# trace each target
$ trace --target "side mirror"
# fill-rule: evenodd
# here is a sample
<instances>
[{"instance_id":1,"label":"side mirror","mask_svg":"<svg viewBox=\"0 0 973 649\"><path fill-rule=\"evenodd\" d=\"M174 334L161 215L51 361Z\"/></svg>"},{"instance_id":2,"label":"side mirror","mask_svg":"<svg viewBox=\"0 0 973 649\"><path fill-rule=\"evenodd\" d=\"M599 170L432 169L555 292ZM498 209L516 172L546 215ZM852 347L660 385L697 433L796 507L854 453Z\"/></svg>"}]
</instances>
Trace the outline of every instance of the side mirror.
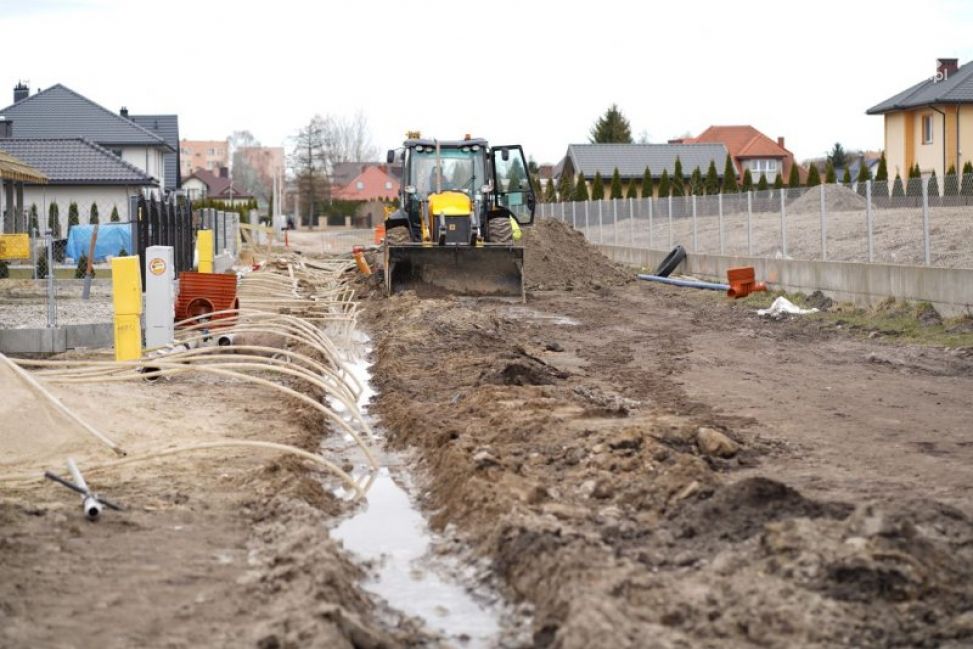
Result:
<instances>
[{"instance_id":1,"label":"side mirror","mask_svg":"<svg viewBox=\"0 0 973 649\"><path fill-rule=\"evenodd\" d=\"M510 154L508 149L502 149L501 152L501 157L504 162L509 161Z\"/></svg>"},{"instance_id":2,"label":"side mirror","mask_svg":"<svg viewBox=\"0 0 973 649\"><path fill-rule=\"evenodd\" d=\"M388 150L387 153L387 163L392 165L395 161L395 151L393 150Z\"/></svg>"}]
</instances>

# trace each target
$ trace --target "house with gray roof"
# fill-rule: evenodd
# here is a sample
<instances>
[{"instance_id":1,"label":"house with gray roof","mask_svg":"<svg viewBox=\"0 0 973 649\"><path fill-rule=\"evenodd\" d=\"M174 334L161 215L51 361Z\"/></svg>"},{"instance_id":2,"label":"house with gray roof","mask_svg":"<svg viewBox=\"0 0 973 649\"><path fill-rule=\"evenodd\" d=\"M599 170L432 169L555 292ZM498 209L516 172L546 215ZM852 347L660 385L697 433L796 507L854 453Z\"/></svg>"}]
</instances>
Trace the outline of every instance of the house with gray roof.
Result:
<instances>
[{"instance_id":1,"label":"house with gray roof","mask_svg":"<svg viewBox=\"0 0 973 649\"><path fill-rule=\"evenodd\" d=\"M940 179L951 166L960 172L966 163L973 161L973 61L959 67L957 58L939 58L929 76L869 108L866 113L870 115L880 115L884 118L885 150L890 179L897 175L906 179L909 169L918 164L923 175L935 171Z\"/></svg>"},{"instance_id":2,"label":"house with gray roof","mask_svg":"<svg viewBox=\"0 0 973 649\"><path fill-rule=\"evenodd\" d=\"M71 202L77 203L81 222L87 224L92 204L97 205L100 221L108 222L113 208L117 208L121 220L128 220L128 197L147 188L158 188L158 181L136 166L123 160L105 148L83 138L0 138L0 151L10 155L38 170L47 177L47 184L24 183L23 204L26 210L32 204L37 206L40 224L45 223L50 205L57 204L63 233L67 232L68 208Z\"/></svg>"},{"instance_id":3,"label":"house with gray roof","mask_svg":"<svg viewBox=\"0 0 973 649\"><path fill-rule=\"evenodd\" d=\"M688 178L697 166L705 174L711 162L714 162L721 181L727 150L723 144L713 143L679 144L570 144L564 158L559 162L554 171L555 182L565 173L574 178L583 173L589 185L597 172L601 174L606 187L616 167L623 182L641 181L646 168L650 170L654 183L658 183L663 171L667 171L670 177L674 174L676 159L680 160L684 177Z\"/></svg>"},{"instance_id":4,"label":"house with gray roof","mask_svg":"<svg viewBox=\"0 0 973 649\"><path fill-rule=\"evenodd\" d=\"M148 116L149 120L159 120L158 128L148 128L124 115L109 110L61 84L57 84L32 95L21 83L14 89L14 103L0 110L0 114L8 126L7 137L14 139L49 139L82 138L103 148L158 181L158 187L177 186L169 184L166 171L166 154L175 154L178 150L178 131L172 141L172 116Z\"/></svg>"},{"instance_id":5,"label":"house with gray roof","mask_svg":"<svg viewBox=\"0 0 973 649\"><path fill-rule=\"evenodd\" d=\"M174 191L180 187L181 183L179 134L178 123L178 116L173 114L161 115L128 115L127 108L122 108L120 112L122 116L126 116L135 123L160 136L173 149L164 154L164 183L163 188L167 191Z\"/></svg>"}]
</instances>

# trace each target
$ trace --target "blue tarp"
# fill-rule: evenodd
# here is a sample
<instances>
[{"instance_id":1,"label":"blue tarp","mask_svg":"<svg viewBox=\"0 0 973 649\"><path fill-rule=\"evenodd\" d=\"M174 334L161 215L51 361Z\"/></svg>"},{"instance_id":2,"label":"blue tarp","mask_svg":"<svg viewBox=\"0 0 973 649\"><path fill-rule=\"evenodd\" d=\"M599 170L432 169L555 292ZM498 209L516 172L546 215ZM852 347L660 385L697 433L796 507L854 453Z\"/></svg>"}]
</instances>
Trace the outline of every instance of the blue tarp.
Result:
<instances>
[{"instance_id":1,"label":"blue tarp","mask_svg":"<svg viewBox=\"0 0 973 649\"><path fill-rule=\"evenodd\" d=\"M102 261L108 256L118 256L120 251L124 250L129 254L133 254L133 249L131 237L131 225L127 223L109 223L100 225L95 246L95 261ZM82 255L87 255L90 245L90 241L95 225L75 225L70 228L65 251L66 256L77 260Z\"/></svg>"}]
</instances>

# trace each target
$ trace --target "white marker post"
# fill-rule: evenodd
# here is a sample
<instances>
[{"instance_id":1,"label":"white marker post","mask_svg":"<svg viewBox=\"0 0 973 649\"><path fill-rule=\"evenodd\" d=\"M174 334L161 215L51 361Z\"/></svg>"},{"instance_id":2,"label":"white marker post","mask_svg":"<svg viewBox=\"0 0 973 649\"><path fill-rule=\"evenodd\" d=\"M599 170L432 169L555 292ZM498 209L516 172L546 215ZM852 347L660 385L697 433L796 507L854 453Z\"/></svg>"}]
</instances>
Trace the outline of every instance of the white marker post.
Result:
<instances>
[{"instance_id":1,"label":"white marker post","mask_svg":"<svg viewBox=\"0 0 973 649\"><path fill-rule=\"evenodd\" d=\"M175 301L173 248L169 246L151 246L146 249L145 262L146 291L145 296L145 336L147 348L161 347L172 344L174 339L174 307Z\"/></svg>"}]
</instances>

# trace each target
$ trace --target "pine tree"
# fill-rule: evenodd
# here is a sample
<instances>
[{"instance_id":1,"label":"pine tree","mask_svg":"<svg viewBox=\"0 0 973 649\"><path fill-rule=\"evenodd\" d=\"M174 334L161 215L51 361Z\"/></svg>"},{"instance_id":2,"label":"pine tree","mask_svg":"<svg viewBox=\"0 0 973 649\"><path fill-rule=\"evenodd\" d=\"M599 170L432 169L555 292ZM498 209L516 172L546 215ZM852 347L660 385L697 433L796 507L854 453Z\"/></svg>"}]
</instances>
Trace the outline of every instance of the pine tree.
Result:
<instances>
[{"instance_id":1,"label":"pine tree","mask_svg":"<svg viewBox=\"0 0 973 649\"><path fill-rule=\"evenodd\" d=\"M835 169L845 167L847 162L847 154L840 143L836 142L831 151L827 155L827 159Z\"/></svg>"},{"instance_id":2,"label":"pine tree","mask_svg":"<svg viewBox=\"0 0 973 649\"><path fill-rule=\"evenodd\" d=\"M69 205L68 218L68 232L70 232L71 227L79 224L79 212L78 207L76 203L72 201Z\"/></svg>"},{"instance_id":3,"label":"pine tree","mask_svg":"<svg viewBox=\"0 0 973 649\"><path fill-rule=\"evenodd\" d=\"M650 168L647 166L643 174L641 189L641 198L652 198L653 192L653 181Z\"/></svg>"},{"instance_id":4,"label":"pine tree","mask_svg":"<svg viewBox=\"0 0 973 649\"><path fill-rule=\"evenodd\" d=\"M812 187L817 186L821 184L821 180L820 173L818 169L817 165L812 163L809 170L807 182L807 187Z\"/></svg>"},{"instance_id":5,"label":"pine tree","mask_svg":"<svg viewBox=\"0 0 973 649\"><path fill-rule=\"evenodd\" d=\"M842 178L842 184L850 185L852 181L850 172L850 168L846 167L844 171L844 174Z\"/></svg>"},{"instance_id":6,"label":"pine tree","mask_svg":"<svg viewBox=\"0 0 973 649\"><path fill-rule=\"evenodd\" d=\"M958 194L958 184L956 170L955 166L951 164L948 169L944 177L943 186L943 196L954 196Z\"/></svg>"},{"instance_id":7,"label":"pine tree","mask_svg":"<svg viewBox=\"0 0 973 649\"><path fill-rule=\"evenodd\" d=\"M795 163L791 165L791 169L789 174L788 187L793 188L798 188L801 186L800 179L800 175L798 165Z\"/></svg>"},{"instance_id":8,"label":"pine tree","mask_svg":"<svg viewBox=\"0 0 973 649\"><path fill-rule=\"evenodd\" d=\"M52 202L49 207L48 222L47 226L52 234L52 238L57 239L61 239L61 228L59 216L59 208L57 202Z\"/></svg>"},{"instance_id":9,"label":"pine tree","mask_svg":"<svg viewBox=\"0 0 973 649\"><path fill-rule=\"evenodd\" d=\"M604 188L602 178L599 171L596 171L592 185L591 194L592 200L604 200Z\"/></svg>"},{"instance_id":10,"label":"pine tree","mask_svg":"<svg viewBox=\"0 0 973 649\"><path fill-rule=\"evenodd\" d=\"M702 173L697 165L690 176L688 194L695 195L702 195L703 186Z\"/></svg>"},{"instance_id":11,"label":"pine tree","mask_svg":"<svg viewBox=\"0 0 973 649\"><path fill-rule=\"evenodd\" d=\"M29 213L28 230L33 237L33 233L38 230L38 209L36 203L32 203L29 209Z\"/></svg>"},{"instance_id":12,"label":"pine tree","mask_svg":"<svg viewBox=\"0 0 973 649\"><path fill-rule=\"evenodd\" d=\"M677 155L674 166L674 170L671 181L672 195L676 197L680 197L685 196L685 180L683 175L682 164L680 159Z\"/></svg>"},{"instance_id":13,"label":"pine tree","mask_svg":"<svg viewBox=\"0 0 973 649\"><path fill-rule=\"evenodd\" d=\"M119 214L117 208L117 206L113 206L112 211L110 217L110 221L113 222L119 222L120 220Z\"/></svg>"},{"instance_id":14,"label":"pine tree","mask_svg":"<svg viewBox=\"0 0 973 649\"><path fill-rule=\"evenodd\" d=\"M557 202L557 197L556 192L555 185L552 179L548 179L545 184L544 194L543 201L547 203L552 203Z\"/></svg>"},{"instance_id":15,"label":"pine tree","mask_svg":"<svg viewBox=\"0 0 973 649\"><path fill-rule=\"evenodd\" d=\"M49 271L48 263L46 254L41 254L37 256L36 269L36 275L37 279L43 279L47 278Z\"/></svg>"},{"instance_id":16,"label":"pine tree","mask_svg":"<svg viewBox=\"0 0 973 649\"><path fill-rule=\"evenodd\" d=\"M623 197L622 186L619 170L615 166L612 176L610 186L610 199L619 199Z\"/></svg>"},{"instance_id":17,"label":"pine tree","mask_svg":"<svg viewBox=\"0 0 973 649\"><path fill-rule=\"evenodd\" d=\"M857 180L860 184L872 179L871 178L871 173L864 159L863 159L860 164Z\"/></svg>"},{"instance_id":18,"label":"pine tree","mask_svg":"<svg viewBox=\"0 0 973 649\"><path fill-rule=\"evenodd\" d=\"M886 157L884 151L883 151L880 158L875 176L875 181L879 182L888 180L888 174Z\"/></svg>"},{"instance_id":19,"label":"pine tree","mask_svg":"<svg viewBox=\"0 0 973 649\"><path fill-rule=\"evenodd\" d=\"M836 183L836 174L834 166L830 160L827 160L825 164L825 184L832 184Z\"/></svg>"},{"instance_id":20,"label":"pine tree","mask_svg":"<svg viewBox=\"0 0 973 649\"><path fill-rule=\"evenodd\" d=\"M744 171L741 187L741 190L744 192L753 191L753 184L752 175L750 169L746 168Z\"/></svg>"},{"instance_id":21,"label":"pine tree","mask_svg":"<svg viewBox=\"0 0 973 649\"><path fill-rule=\"evenodd\" d=\"M962 169L961 193L965 196L973 195L973 162L967 160Z\"/></svg>"},{"instance_id":22,"label":"pine tree","mask_svg":"<svg viewBox=\"0 0 973 649\"><path fill-rule=\"evenodd\" d=\"M704 185L705 193L708 195L718 194L720 190L718 174L714 160L711 160L706 173Z\"/></svg>"},{"instance_id":23,"label":"pine tree","mask_svg":"<svg viewBox=\"0 0 973 649\"><path fill-rule=\"evenodd\" d=\"M762 172L758 181L756 189L758 191L766 191L769 187L768 182L764 173Z\"/></svg>"},{"instance_id":24,"label":"pine tree","mask_svg":"<svg viewBox=\"0 0 973 649\"><path fill-rule=\"evenodd\" d=\"M561 202L566 202L571 200L574 192L574 189L572 181L573 179L571 174L562 173L558 180L557 189L558 197Z\"/></svg>"},{"instance_id":25,"label":"pine tree","mask_svg":"<svg viewBox=\"0 0 973 649\"><path fill-rule=\"evenodd\" d=\"M937 179L935 170L933 170L930 175L928 182L927 189L928 196L933 197L939 197L939 187Z\"/></svg>"},{"instance_id":26,"label":"pine tree","mask_svg":"<svg viewBox=\"0 0 973 649\"><path fill-rule=\"evenodd\" d=\"M891 195L893 197L904 197L905 193L902 178L897 174L896 174L893 185Z\"/></svg>"},{"instance_id":27,"label":"pine tree","mask_svg":"<svg viewBox=\"0 0 973 649\"><path fill-rule=\"evenodd\" d=\"M638 183L635 179L631 179L627 184L625 196L626 199L638 199Z\"/></svg>"},{"instance_id":28,"label":"pine tree","mask_svg":"<svg viewBox=\"0 0 973 649\"><path fill-rule=\"evenodd\" d=\"M723 193L738 193L737 174L736 168L730 155L728 154L725 161L722 188Z\"/></svg>"},{"instance_id":29,"label":"pine tree","mask_svg":"<svg viewBox=\"0 0 973 649\"><path fill-rule=\"evenodd\" d=\"M589 200L589 196L586 178L583 173L579 173L575 185L574 200L580 202L585 202Z\"/></svg>"},{"instance_id":30,"label":"pine tree","mask_svg":"<svg viewBox=\"0 0 973 649\"><path fill-rule=\"evenodd\" d=\"M921 178L921 170L917 161L910 169L908 177L911 178Z\"/></svg>"},{"instance_id":31,"label":"pine tree","mask_svg":"<svg viewBox=\"0 0 973 649\"><path fill-rule=\"evenodd\" d=\"M666 197L670 196L672 191L670 186L669 175L667 169L664 169L662 173L658 187L658 194L657 194L659 198Z\"/></svg>"},{"instance_id":32,"label":"pine tree","mask_svg":"<svg viewBox=\"0 0 973 649\"><path fill-rule=\"evenodd\" d=\"M777 172L773 186L775 190L783 189L784 183L781 174Z\"/></svg>"},{"instance_id":33,"label":"pine tree","mask_svg":"<svg viewBox=\"0 0 973 649\"><path fill-rule=\"evenodd\" d=\"M629 122L620 111L616 104L612 104L596 122L590 132L590 143L632 143L631 129Z\"/></svg>"},{"instance_id":34,"label":"pine tree","mask_svg":"<svg viewBox=\"0 0 973 649\"><path fill-rule=\"evenodd\" d=\"M94 201L90 207L89 216L89 224L99 224L99 213L97 205Z\"/></svg>"}]
</instances>

